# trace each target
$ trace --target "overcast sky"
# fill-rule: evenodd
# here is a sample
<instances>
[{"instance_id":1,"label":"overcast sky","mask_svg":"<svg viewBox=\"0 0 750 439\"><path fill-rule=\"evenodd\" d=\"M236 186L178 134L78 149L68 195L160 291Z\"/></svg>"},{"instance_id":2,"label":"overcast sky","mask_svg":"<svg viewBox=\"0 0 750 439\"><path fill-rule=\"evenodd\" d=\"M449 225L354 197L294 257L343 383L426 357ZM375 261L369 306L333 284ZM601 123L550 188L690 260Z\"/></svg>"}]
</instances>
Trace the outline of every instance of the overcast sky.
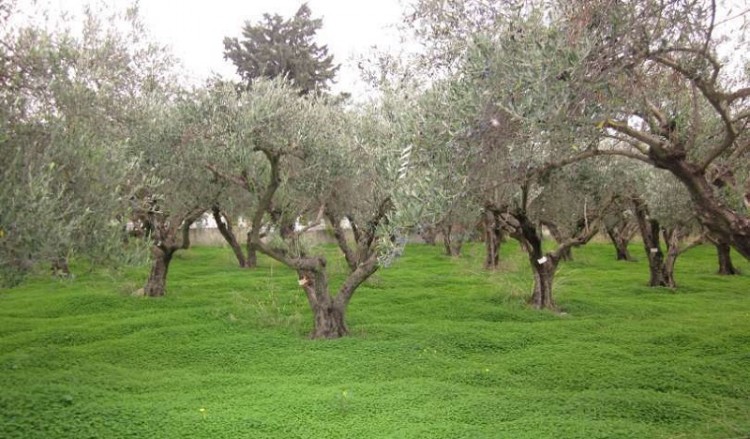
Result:
<instances>
[{"instance_id":1,"label":"overcast sky","mask_svg":"<svg viewBox=\"0 0 750 439\"><path fill-rule=\"evenodd\" d=\"M235 69L231 63L223 59L223 38L227 36L239 37L243 23L247 20L256 22L262 18L263 13L277 13L290 18L297 10L304 0L140 0L141 15L155 39L171 47L174 54L183 61L188 77L197 82L215 72L227 76L234 75ZM307 0L314 16L323 18L323 26L316 37L319 44L327 44L337 63L342 64L335 90L360 93L359 76L354 57L368 52L373 45L386 50L398 47L398 33L394 27L399 21L407 0ZM87 3L102 3L123 9L133 2L126 0L18 0L17 4L22 10L30 8L48 8L67 11L79 15Z\"/></svg>"},{"instance_id":2,"label":"overcast sky","mask_svg":"<svg viewBox=\"0 0 750 439\"><path fill-rule=\"evenodd\" d=\"M141 14L154 38L170 47L185 66L185 75L195 83L200 83L213 72L230 77L236 74L233 65L223 59L223 38L227 36L239 37L244 21L258 22L265 12L291 17L297 10L304 0L140 0ZM351 92L362 98L365 88L360 81L355 57L369 52L373 45L382 50L397 50L400 43L395 26L412 0L307 0L314 17L323 17L323 26L316 37L319 44L327 44L337 63L342 64L334 90ZM62 10L80 15L84 5L88 3L111 5L121 10L131 4L132 0L15 0L21 10L36 9ZM750 0L724 0L719 2L719 23L730 15L736 18L720 26L719 33L733 35L732 29L741 24L744 17L736 17L747 11ZM742 50L729 55L737 61L749 56Z\"/></svg>"}]
</instances>

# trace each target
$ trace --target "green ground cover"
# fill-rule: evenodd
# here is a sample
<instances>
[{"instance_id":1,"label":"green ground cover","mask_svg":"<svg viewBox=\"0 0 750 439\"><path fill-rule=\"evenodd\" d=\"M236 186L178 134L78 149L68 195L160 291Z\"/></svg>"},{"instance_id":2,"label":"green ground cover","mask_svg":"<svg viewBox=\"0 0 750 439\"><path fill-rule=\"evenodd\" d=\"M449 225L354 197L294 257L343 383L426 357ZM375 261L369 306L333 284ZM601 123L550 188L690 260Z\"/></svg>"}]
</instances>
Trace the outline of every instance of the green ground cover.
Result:
<instances>
[{"instance_id":1,"label":"green ground cover","mask_svg":"<svg viewBox=\"0 0 750 439\"><path fill-rule=\"evenodd\" d=\"M256 271L237 270L228 249L198 248L177 254L171 268L167 298L151 299L130 296L144 281L148 269L84 272L71 282L39 276L14 289L0 292L0 438L648 438L750 438L750 264L734 257L744 276L719 277L712 247L697 248L680 258L677 268L678 291L647 288L647 263L614 262L611 246L597 243L575 251L576 261L562 265L556 281L556 298L564 313L537 312L522 304L531 287L524 255L510 242L503 249L503 264L499 273L483 272L481 246L470 246L460 260L443 257L438 247L412 245L394 267L381 271L354 296L347 319L353 336L334 341L314 341L304 338L312 326L306 303L290 271L264 258ZM337 258L330 263L339 280L346 266Z\"/></svg>"}]
</instances>

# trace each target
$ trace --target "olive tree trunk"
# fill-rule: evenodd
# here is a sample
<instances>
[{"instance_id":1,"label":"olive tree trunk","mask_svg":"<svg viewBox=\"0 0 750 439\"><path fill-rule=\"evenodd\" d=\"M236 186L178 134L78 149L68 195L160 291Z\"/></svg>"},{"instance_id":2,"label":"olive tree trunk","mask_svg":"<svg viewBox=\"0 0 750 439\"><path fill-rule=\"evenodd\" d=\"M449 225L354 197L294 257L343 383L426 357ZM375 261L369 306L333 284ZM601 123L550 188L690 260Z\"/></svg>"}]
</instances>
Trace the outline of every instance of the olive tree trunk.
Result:
<instances>
[{"instance_id":1,"label":"olive tree trunk","mask_svg":"<svg viewBox=\"0 0 750 439\"><path fill-rule=\"evenodd\" d=\"M638 198L634 198L633 203L636 219L638 224L649 266L650 277L648 285L652 287L667 287L671 288L675 287L674 276L667 269L664 256L660 243L660 231L661 227L658 221L649 217L648 207L644 201Z\"/></svg>"},{"instance_id":2,"label":"olive tree trunk","mask_svg":"<svg viewBox=\"0 0 750 439\"><path fill-rule=\"evenodd\" d=\"M447 256L455 257L460 256L463 243L464 240L463 233L454 233L457 229L451 224L446 224L441 227L441 233L442 231L444 249Z\"/></svg>"},{"instance_id":3,"label":"olive tree trunk","mask_svg":"<svg viewBox=\"0 0 750 439\"><path fill-rule=\"evenodd\" d=\"M144 295L154 297L164 296L166 292L166 285L168 270L174 251L167 250L154 246L152 249L152 255L153 261L149 276L146 284L144 287Z\"/></svg>"},{"instance_id":4,"label":"olive tree trunk","mask_svg":"<svg viewBox=\"0 0 750 439\"><path fill-rule=\"evenodd\" d=\"M637 228L633 226L633 223L629 222L625 224L615 225L606 227L606 232L615 249L616 261L634 261L628 249L628 246Z\"/></svg>"},{"instance_id":5,"label":"olive tree trunk","mask_svg":"<svg viewBox=\"0 0 750 439\"><path fill-rule=\"evenodd\" d=\"M234 233L232 223L228 215L217 206L212 207L212 215L216 223L218 229L220 233L232 250L238 262L240 268L250 268L250 266Z\"/></svg>"},{"instance_id":6,"label":"olive tree trunk","mask_svg":"<svg viewBox=\"0 0 750 439\"><path fill-rule=\"evenodd\" d=\"M499 267L500 257L500 248L503 237L502 227L496 215L498 214L489 208L485 208L483 214L484 232L485 250L486 254L484 264L485 269L491 270L495 270Z\"/></svg>"},{"instance_id":7,"label":"olive tree trunk","mask_svg":"<svg viewBox=\"0 0 750 439\"><path fill-rule=\"evenodd\" d=\"M556 305L553 299L552 292L554 277L560 260L549 256L544 256L537 259L530 256L529 260L534 274L534 283L532 295L529 301L530 305L537 309L556 309Z\"/></svg>"},{"instance_id":8,"label":"olive tree trunk","mask_svg":"<svg viewBox=\"0 0 750 439\"><path fill-rule=\"evenodd\" d=\"M534 277L534 284L531 296L528 303L536 309L557 309L553 296L553 287L554 277L563 255L571 248L583 245L590 241L598 231L598 227L593 226L579 230L576 235L563 241L553 252L543 253L542 248L542 236L540 228L529 219L523 211L505 212L499 216L504 228L508 231L509 235L518 241L527 253Z\"/></svg>"},{"instance_id":9,"label":"olive tree trunk","mask_svg":"<svg viewBox=\"0 0 750 439\"><path fill-rule=\"evenodd\" d=\"M188 249L190 245L189 228L206 210L202 208L195 208L181 215L168 216L161 214L151 214L154 227L152 238L154 242L152 246L152 265L148 279L144 287L144 295L154 297L164 296L166 292L166 283L169 266L175 252L181 249Z\"/></svg>"},{"instance_id":10,"label":"olive tree trunk","mask_svg":"<svg viewBox=\"0 0 750 439\"><path fill-rule=\"evenodd\" d=\"M719 269L718 270L718 274L723 275L738 275L739 271L734 267L731 258L731 247L729 244L721 242L722 243L716 243L715 245L717 252Z\"/></svg>"}]
</instances>

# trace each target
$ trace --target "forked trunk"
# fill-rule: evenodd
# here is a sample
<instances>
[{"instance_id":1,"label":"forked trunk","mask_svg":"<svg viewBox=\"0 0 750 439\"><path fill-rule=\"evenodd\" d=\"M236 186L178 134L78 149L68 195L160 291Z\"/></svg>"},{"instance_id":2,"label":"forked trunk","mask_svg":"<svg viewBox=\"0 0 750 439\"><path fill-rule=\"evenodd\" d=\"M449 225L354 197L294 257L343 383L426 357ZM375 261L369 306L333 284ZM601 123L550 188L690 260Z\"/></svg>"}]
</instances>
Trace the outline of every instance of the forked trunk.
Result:
<instances>
[{"instance_id":1,"label":"forked trunk","mask_svg":"<svg viewBox=\"0 0 750 439\"><path fill-rule=\"evenodd\" d=\"M616 261L632 261L633 259L630 253L629 254L628 246L630 239L629 237L623 235L617 228L607 227L606 230L607 234L615 248L616 256Z\"/></svg>"},{"instance_id":2,"label":"forked trunk","mask_svg":"<svg viewBox=\"0 0 750 439\"><path fill-rule=\"evenodd\" d=\"M561 232L557 226L557 225L551 222L543 222L543 224L549 231L556 243L559 245L565 241L566 239ZM560 252L560 256L561 260L566 261L573 261L572 248L570 247L566 247Z\"/></svg>"},{"instance_id":3,"label":"forked trunk","mask_svg":"<svg viewBox=\"0 0 750 439\"><path fill-rule=\"evenodd\" d=\"M718 260L719 267L718 274L723 275L735 275L739 274L738 270L734 267L731 258L731 248L728 244L724 243L716 243L715 246L717 250Z\"/></svg>"},{"instance_id":4,"label":"forked trunk","mask_svg":"<svg viewBox=\"0 0 750 439\"><path fill-rule=\"evenodd\" d=\"M303 269L298 270L299 284L305 292L311 309L313 313L314 327L309 336L313 339L330 339L342 337L348 334L348 329L345 322L345 314L347 303L335 300L329 293L324 258L318 258L319 263L315 271Z\"/></svg>"},{"instance_id":5,"label":"forked trunk","mask_svg":"<svg viewBox=\"0 0 750 439\"><path fill-rule=\"evenodd\" d=\"M675 287L674 274L674 264L676 257L669 257L665 258L663 253L657 243L657 246L647 249L647 253L649 264L650 277L649 286L654 287L666 287L673 288ZM671 263L666 263L668 259Z\"/></svg>"},{"instance_id":6,"label":"forked trunk","mask_svg":"<svg viewBox=\"0 0 750 439\"><path fill-rule=\"evenodd\" d=\"M173 254L173 251L165 251L155 246L152 251L153 261L148 280L144 288L144 293L146 296L155 297L164 296L166 291L166 283L169 265Z\"/></svg>"},{"instance_id":7,"label":"forked trunk","mask_svg":"<svg viewBox=\"0 0 750 439\"><path fill-rule=\"evenodd\" d=\"M664 254L659 247L651 247L646 250L648 258L650 275L649 286L654 287L675 287L673 272L673 263L669 265L672 267L672 271L670 272L665 262Z\"/></svg>"},{"instance_id":8,"label":"forked trunk","mask_svg":"<svg viewBox=\"0 0 750 439\"><path fill-rule=\"evenodd\" d=\"M666 267L664 255L661 249L660 240L660 231L661 227L658 221L649 218L647 205L641 200L636 199L633 202L635 209L635 214L639 227L649 265L650 277L648 285L652 287L668 287L672 288L675 286L673 273L669 272ZM674 261L671 262L673 267Z\"/></svg>"},{"instance_id":9,"label":"forked trunk","mask_svg":"<svg viewBox=\"0 0 750 439\"><path fill-rule=\"evenodd\" d=\"M299 279L298 283L304 290L314 317L314 328L310 335L312 339L326 338L324 339L338 338L348 334L348 329L345 320L345 316L348 304L356 289L378 269L377 260L377 255L373 254L366 260L361 262L356 269L349 274L340 288L338 294L334 297L329 293L327 279L325 258L321 257L307 258L299 261L296 265Z\"/></svg>"}]
</instances>

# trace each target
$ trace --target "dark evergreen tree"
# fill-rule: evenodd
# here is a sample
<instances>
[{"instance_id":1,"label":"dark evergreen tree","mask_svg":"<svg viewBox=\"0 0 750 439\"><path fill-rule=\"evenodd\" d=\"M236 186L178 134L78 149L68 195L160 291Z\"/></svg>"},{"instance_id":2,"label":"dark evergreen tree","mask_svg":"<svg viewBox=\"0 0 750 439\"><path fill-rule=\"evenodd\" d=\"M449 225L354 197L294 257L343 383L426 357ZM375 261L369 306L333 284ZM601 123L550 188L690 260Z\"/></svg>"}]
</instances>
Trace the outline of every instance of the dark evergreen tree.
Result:
<instances>
[{"instance_id":1,"label":"dark evergreen tree","mask_svg":"<svg viewBox=\"0 0 750 439\"><path fill-rule=\"evenodd\" d=\"M311 11L307 4L302 4L291 20L278 15L264 14L262 20L254 24L247 20L242 31L242 39L226 37L224 41L224 57L235 64L238 73L246 84L250 84L253 79L261 77L271 78L286 77L300 89L300 94L320 93L326 90L333 79L339 67L333 63L333 56L328 54L328 49L326 45L319 46L314 40L315 34L322 26L322 18L311 18Z\"/></svg>"}]
</instances>

